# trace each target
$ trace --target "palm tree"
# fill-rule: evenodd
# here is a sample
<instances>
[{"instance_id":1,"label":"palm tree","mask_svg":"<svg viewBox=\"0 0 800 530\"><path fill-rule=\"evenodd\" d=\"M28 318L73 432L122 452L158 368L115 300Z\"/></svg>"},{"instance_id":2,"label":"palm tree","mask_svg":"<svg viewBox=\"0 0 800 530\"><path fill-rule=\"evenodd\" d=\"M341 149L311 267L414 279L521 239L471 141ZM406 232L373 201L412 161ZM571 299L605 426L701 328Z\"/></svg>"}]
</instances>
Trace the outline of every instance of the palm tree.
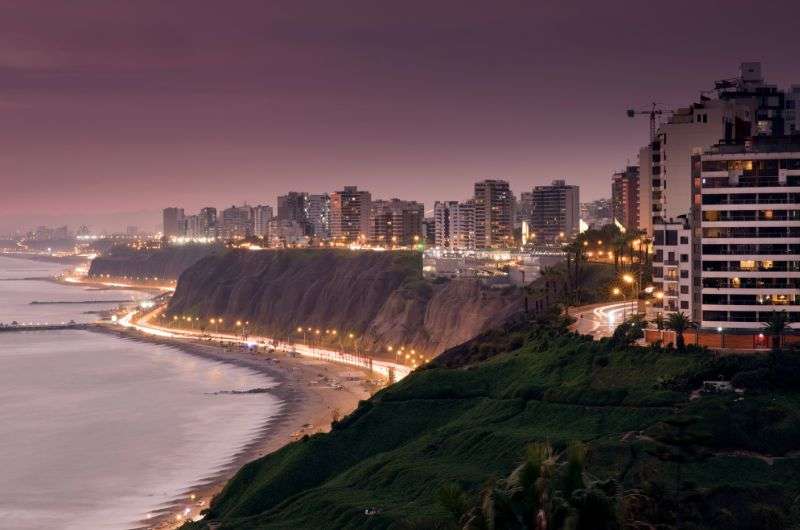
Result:
<instances>
[{"instance_id":1,"label":"palm tree","mask_svg":"<svg viewBox=\"0 0 800 530\"><path fill-rule=\"evenodd\" d=\"M769 319L766 324L765 330L772 338L772 349L773 353L780 353L782 346L782 338L788 326L789 321L785 310L779 312L773 310Z\"/></svg>"},{"instance_id":2,"label":"palm tree","mask_svg":"<svg viewBox=\"0 0 800 530\"><path fill-rule=\"evenodd\" d=\"M584 239L579 237L563 249L566 251L566 258L565 262L567 279L567 291L564 295L568 305L573 302L577 306L580 302L580 291L583 278L582 269L582 264L585 259L584 250L582 243Z\"/></svg>"},{"instance_id":3,"label":"palm tree","mask_svg":"<svg viewBox=\"0 0 800 530\"><path fill-rule=\"evenodd\" d=\"M692 321L682 312L676 312L669 315L666 321L666 327L676 333L676 348L680 351L684 351L686 346L684 336L685 331L694 325Z\"/></svg>"}]
</instances>

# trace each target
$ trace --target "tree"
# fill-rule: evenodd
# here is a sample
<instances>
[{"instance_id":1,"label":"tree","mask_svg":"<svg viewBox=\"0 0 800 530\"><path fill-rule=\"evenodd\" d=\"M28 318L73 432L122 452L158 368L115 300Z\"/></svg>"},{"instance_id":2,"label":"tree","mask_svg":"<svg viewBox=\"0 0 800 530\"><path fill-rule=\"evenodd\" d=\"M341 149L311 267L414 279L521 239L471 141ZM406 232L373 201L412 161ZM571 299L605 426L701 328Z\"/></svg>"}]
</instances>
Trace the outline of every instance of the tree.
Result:
<instances>
[{"instance_id":1,"label":"tree","mask_svg":"<svg viewBox=\"0 0 800 530\"><path fill-rule=\"evenodd\" d=\"M645 322L642 316L638 314L632 315L615 329L608 346L610 349L619 348L626 348L644 336L644 332Z\"/></svg>"},{"instance_id":2,"label":"tree","mask_svg":"<svg viewBox=\"0 0 800 530\"><path fill-rule=\"evenodd\" d=\"M783 337L789 324L788 317L785 311L772 311L770 318L767 322L765 330L772 338L772 349L773 353L780 353L782 347Z\"/></svg>"},{"instance_id":3,"label":"tree","mask_svg":"<svg viewBox=\"0 0 800 530\"><path fill-rule=\"evenodd\" d=\"M693 322L682 312L676 312L669 315L666 321L666 327L676 333L676 347L678 351L685 351L686 345L685 343L684 332L688 329L694 326Z\"/></svg>"},{"instance_id":4,"label":"tree","mask_svg":"<svg viewBox=\"0 0 800 530\"><path fill-rule=\"evenodd\" d=\"M585 260L584 249L583 243L585 238L579 236L571 243L565 247L566 257L565 263L567 276L567 287L565 297L568 301L576 304L580 304L580 296L581 286L583 282L583 269L582 265Z\"/></svg>"}]
</instances>

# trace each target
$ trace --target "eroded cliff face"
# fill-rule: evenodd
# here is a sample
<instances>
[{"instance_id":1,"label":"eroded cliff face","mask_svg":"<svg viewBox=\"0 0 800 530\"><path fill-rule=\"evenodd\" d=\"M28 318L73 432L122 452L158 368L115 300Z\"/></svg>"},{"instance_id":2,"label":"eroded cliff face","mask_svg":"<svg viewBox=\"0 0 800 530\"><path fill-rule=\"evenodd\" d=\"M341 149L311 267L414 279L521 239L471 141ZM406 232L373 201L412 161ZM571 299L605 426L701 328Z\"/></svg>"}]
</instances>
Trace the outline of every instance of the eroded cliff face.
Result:
<instances>
[{"instance_id":1,"label":"eroded cliff face","mask_svg":"<svg viewBox=\"0 0 800 530\"><path fill-rule=\"evenodd\" d=\"M112 248L108 253L93 260L90 267L89 276L109 275L113 277L146 278L158 278L168 280L175 280L185 270L204 257L225 251L222 246L208 245L186 245L152 250L137 250L122 246Z\"/></svg>"},{"instance_id":2,"label":"eroded cliff face","mask_svg":"<svg viewBox=\"0 0 800 530\"><path fill-rule=\"evenodd\" d=\"M411 252L361 252L316 250L232 251L202 259L182 274L168 310L169 314L198 316L204 321L222 316L227 324L236 320L249 321L253 332L284 338L303 339L298 327L323 330L320 340L387 355L387 347L412 349L430 356L465 341L505 320L522 308L522 297L516 289L489 289L472 280L457 280L435 283L423 279L421 273L421 255ZM325 329L337 329L337 338L323 335ZM348 335L352 331L358 344L351 343Z\"/></svg>"}]
</instances>

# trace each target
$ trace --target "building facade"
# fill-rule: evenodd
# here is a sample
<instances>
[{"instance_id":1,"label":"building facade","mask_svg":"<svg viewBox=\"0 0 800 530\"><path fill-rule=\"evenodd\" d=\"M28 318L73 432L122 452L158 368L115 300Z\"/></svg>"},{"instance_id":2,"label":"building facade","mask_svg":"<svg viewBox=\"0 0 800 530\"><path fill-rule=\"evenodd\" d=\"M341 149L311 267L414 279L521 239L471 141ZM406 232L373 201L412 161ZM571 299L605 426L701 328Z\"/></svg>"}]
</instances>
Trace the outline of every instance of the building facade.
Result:
<instances>
[{"instance_id":1,"label":"building facade","mask_svg":"<svg viewBox=\"0 0 800 530\"><path fill-rule=\"evenodd\" d=\"M327 240L331 238L330 201L330 195L326 194L309 194L307 197L306 215L310 230L310 235L320 240Z\"/></svg>"},{"instance_id":2,"label":"building facade","mask_svg":"<svg viewBox=\"0 0 800 530\"><path fill-rule=\"evenodd\" d=\"M361 241L366 241L368 233L371 193L359 189L355 186L346 186L343 190L332 193L330 201L331 236L334 241L341 243L351 243Z\"/></svg>"},{"instance_id":3,"label":"building facade","mask_svg":"<svg viewBox=\"0 0 800 530\"><path fill-rule=\"evenodd\" d=\"M513 246L513 203L514 199L507 181L494 179L488 179L475 183L474 187L475 235L475 246L480 249L507 248Z\"/></svg>"},{"instance_id":4,"label":"building facade","mask_svg":"<svg viewBox=\"0 0 800 530\"><path fill-rule=\"evenodd\" d=\"M580 205L579 186L567 185L564 180L554 180L550 186L536 186L532 191L533 212L529 228L533 238L539 243L548 244L562 242L577 234L580 229L579 220Z\"/></svg>"},{"instance_id":5,"label":"building facade","mask_svg":"<svg viewBox=\"0 0 800 530\"><path fill-rule=\"evenodd\" d=\"M737 143L756 136L782 136L787 130L787 124L794 119L794 109L787 109L788 93L780 90L774 85L765 83L762 77L760 63L741 63L739 76L735 79L715 82L715 97L702 96L700 101L672 113L667 122L660 125L655 141L640 152L639 166L642 179L648 178L648 182L641 184L640 201L644 197L650 201L652 223L688 214L691 208L692 189L690 160L691 156L719 143Z\"/></svg>"},{"instance_id":6,"label":"building facade","mask_svg":"<svg viewBox=\"0 0 800 530\"><path fill-rule=\"evenodd\" d=\"M434 242L436 247L453 251L475 250L476 246L475 227L475 201L446 201L444 202L436 202L434 206Z\"/></svg>"},{"instance_id":7,"label":"building facade","mask_svg":"<svg viewBox=\"0 0 800 530\"><path fill-rule=\"evenodd\" d=\"M638 166L628 166L625 170L613 174L612 179L612 199L613 219L624 226L629 231L640 229L639 216L640 207L639 202L639 171Z\"/></svg>"},{"instance_id":8,"label":"building facade","mask_svg":"<svg viewBox=\"0 0 800 530\"><path fill-rule=\"evenodd\" d=\"M267 238L269 234L269 224L273 217L273 208L268 205L260 205L253 207L253 234L265 238Z\"/></svg>"},{"instance_id":9,"label":"building facade","mask_svg":"<svg viewBox=\"0 0 800 530\"><path fill-rule=\"evenodd\" d=\"M375 245L400 246L408 247L420 243L424 236L423 232L424 206L416 201L405 201L397 199L372 201L370 210L368 240Z\"/></svg>"},{"instance_id":10,"label":"building facade","mask_svg":"<svg viewBox=\"0 0 800 530\"><path fill-rule=\"evenodd\" d=\"M183 208L171 207L163 209L163 236L168 239L175 237L183 237L186 232L186 220Z\"/></svg>"},{"instance_id":11,"label":"building facade","mask_svg":"<svg viewBox=\"0 0 800 530\"><path fill-rule=\"evenodd\" d=\"M214 238L218 237L218 226L217 209L213 207L205 207L200 210L199 216L200 218L200 227L203 237L210 238Z\"/></svg>"},{"instance_id":12,"label":"building facade","mask_svg":"<svg viewBox=\"0 0 800 530\"><path fill-rule=\"evenodd\" d=\"M250 206L244 205L242 206L233 206L224 210L223 209L222 229L222 237L229 239L240 239L245 238L253 234L253 212Z\"/></svg>"},{"instance_id":13,"label":"building facade","mask_svg":"<svg viewBox=\"0 0 800 530\"><path fill-rule=\"evenodd\" d=\"M653 284L658 297L654 300L653 309L664 316L672 312L683 312L688 318L694 314L694 295L692 241L692 230L687 217L681 217L676 220L657 224L653 226L653 238L655 249L655 253L653 257Z\"/></svg>"},{"instance_id":14,"label":"building facade","mask_svg":"<svg viewBox=\"0 0 800 530\"><path fill-rule=\"evenodd\" d=\"M786 311L793 328L800 327L800 208L800 137L788 138L756 138L743 144L714 146L693 158L696 176L694 180L696 257L694 271L700 288L696 300L702 305L697 320L705 327L758 329L771 317L773 310Z\"/></svg>"}]
</instances>

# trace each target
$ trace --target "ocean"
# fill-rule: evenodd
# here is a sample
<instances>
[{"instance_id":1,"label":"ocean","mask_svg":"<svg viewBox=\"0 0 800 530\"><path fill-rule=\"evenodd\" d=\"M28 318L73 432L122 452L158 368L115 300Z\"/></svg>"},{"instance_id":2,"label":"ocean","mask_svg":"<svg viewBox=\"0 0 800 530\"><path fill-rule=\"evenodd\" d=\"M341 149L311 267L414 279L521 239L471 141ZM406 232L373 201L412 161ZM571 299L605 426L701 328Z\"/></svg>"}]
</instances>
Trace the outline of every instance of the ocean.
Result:
<instances>
[{"instance_id":1,"label":"ocean","mask_svg":"<svg viewBox=\"0 0 800 530\"><path fill-rule=\"evenodd\" d=\"M241 394L215 394L221 391L271 387L275 384L268 376L250 369L193 356L178 349L87 331L0 332L0 528L23 530L46 529L129 529L175 499L190 504L191 487L223 470L282 406L277 398L267 393ZM137 300L147 296L133 291L96 290L29 279L53 275L66 266L0 257L0 322L31 322L50 323L95 320L94 311L115 306L118 300ZM30 304L34 302L93 301L79 304Z\"/></svg>"}]
</instances>

